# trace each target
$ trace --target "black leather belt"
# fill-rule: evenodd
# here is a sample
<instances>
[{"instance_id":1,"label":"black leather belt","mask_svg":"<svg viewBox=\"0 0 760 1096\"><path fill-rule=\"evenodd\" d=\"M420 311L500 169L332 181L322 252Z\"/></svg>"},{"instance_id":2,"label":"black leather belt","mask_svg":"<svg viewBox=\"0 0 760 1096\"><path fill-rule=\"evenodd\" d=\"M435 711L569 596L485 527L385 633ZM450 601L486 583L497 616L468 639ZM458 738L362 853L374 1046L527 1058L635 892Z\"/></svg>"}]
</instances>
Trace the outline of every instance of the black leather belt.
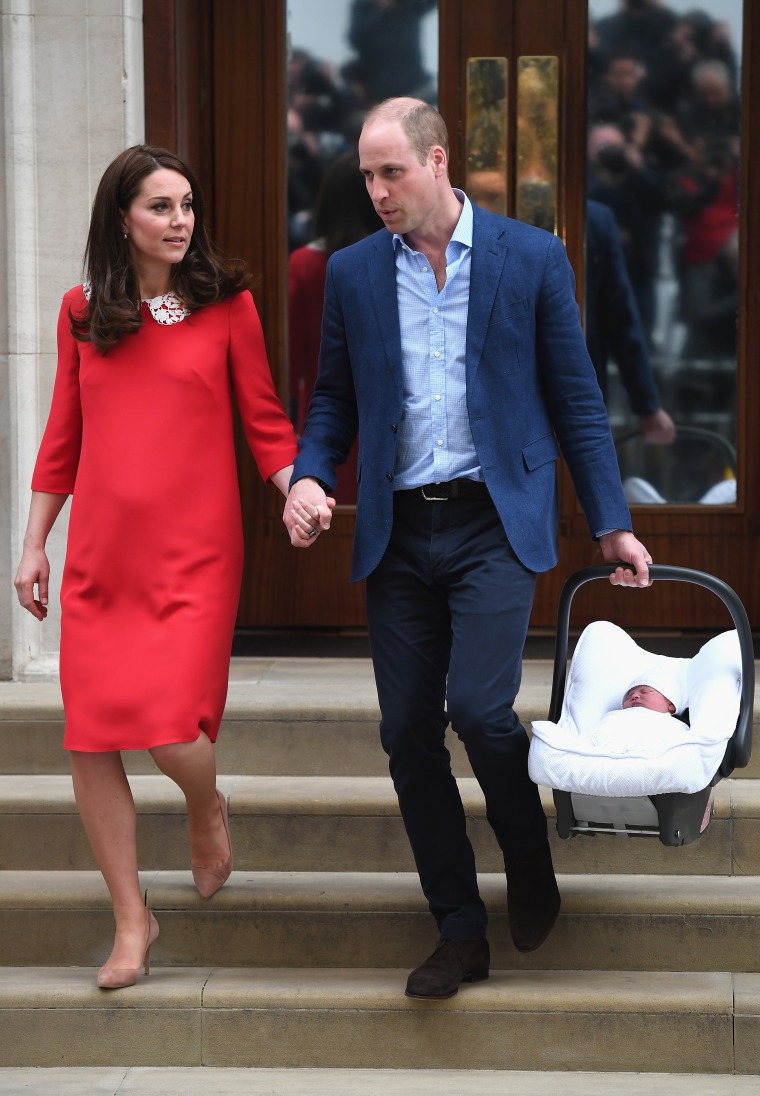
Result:
<instances>
[{"instance_id":1,"label":"black leather belt","mask_svg":"<svg viewBox=\"0 0 760 1096\"><path fill-rule=\"evenodd\" d=\"M491 498L485 483L465 478L461 478L452 481L428 484L408 490L397 492L401 495L417 497L429 502L438 501L447 501L457 499L473 499L485 500Z\"/></svg>"}]
</instances>

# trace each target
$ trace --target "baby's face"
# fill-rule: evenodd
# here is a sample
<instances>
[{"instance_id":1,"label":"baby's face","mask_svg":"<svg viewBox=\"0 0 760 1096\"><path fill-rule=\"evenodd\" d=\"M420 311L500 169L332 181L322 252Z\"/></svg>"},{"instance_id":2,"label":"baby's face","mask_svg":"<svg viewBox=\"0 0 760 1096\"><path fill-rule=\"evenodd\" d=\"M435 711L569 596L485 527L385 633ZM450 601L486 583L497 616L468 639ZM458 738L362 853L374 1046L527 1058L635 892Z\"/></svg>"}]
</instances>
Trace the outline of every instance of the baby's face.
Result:
<instances>
[{"instance_id":1,"label":"baby's face","mask_svg":"<svg viewBox=\"0 0 760 1096\"><path fill-rule=\"evenodd\" d=\"M625 694L622 705L623 709L641 707L658 712L675 714L675 706L659 690L644 684L631 687Z\"/></svg>"}]
</instances>

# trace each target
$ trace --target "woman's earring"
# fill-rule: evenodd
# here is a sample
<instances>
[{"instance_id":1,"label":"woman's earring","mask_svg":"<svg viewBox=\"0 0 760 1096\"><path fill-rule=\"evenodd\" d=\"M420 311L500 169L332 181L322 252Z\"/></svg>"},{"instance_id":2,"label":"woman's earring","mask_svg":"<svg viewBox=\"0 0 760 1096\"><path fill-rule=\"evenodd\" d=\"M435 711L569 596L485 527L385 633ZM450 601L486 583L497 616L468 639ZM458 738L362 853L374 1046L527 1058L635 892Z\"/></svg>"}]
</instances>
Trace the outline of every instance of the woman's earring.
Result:
<instances>
[{"instance_id":1,"label":"woman's earring","mask_svg":"<svg viewBox=\"0 0 760 1096\"><path fill-rule=\"evenodd\" d=\"M125 240L127 239L129 234L127 233L129 232L125 231L123 233L123 237Z\"/></svg>"}]
</instances>

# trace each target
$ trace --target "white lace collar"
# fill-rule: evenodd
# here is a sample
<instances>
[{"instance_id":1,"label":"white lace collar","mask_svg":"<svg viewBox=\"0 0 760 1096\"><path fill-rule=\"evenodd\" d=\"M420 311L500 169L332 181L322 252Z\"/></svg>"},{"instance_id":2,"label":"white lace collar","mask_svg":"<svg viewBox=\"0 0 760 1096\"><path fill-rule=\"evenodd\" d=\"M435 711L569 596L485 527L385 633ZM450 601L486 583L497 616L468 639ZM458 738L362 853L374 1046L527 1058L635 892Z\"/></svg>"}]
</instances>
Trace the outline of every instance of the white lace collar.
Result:
<instances>
[{"instance_id":1,"label":"white lace collar","mask_svg":"<svg viewBox=\"0 0 760 1096\"><path fill-rule=\"evenodd\" d=\"M180 322L190 315L190 311L186 308L176 294L171 291L165 294L145 300L155 321L162 325L170 325Z\"/></svg>"},{"instance_id":2,"label":"white lace collar","mask_svg":"<svg viewBox=\"0 0 760 1096\"><path fill-rule=\"evenodd\" d=\"M190 313L175 293L171 291L165 294L157 296L151 299L144 299L155 321L161 325L167 326L180 322L186 318ZM91 293L91 286L86 282L82 286L85 297L89 301Z\"/></svg>"}]
</instances>

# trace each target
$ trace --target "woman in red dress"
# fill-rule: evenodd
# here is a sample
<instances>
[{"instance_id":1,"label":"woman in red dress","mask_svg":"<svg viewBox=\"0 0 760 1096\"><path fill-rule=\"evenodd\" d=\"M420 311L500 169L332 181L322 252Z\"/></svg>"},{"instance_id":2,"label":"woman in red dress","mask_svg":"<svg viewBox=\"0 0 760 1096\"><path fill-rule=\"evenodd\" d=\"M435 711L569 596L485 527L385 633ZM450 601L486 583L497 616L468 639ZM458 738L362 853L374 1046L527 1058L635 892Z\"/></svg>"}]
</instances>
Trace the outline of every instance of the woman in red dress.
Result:
<instances>
[{"instance_id":1,"label":"woman in red dress","mask_svg":"<svg viewBox=\"0 0 760 1096\"><path fill-rule=\"evenodd\" d=\"M62 590L60 675L76 802L92 848L112 898L116 927L114 948L97 977L101 988L119 988L136 983L159 929L145 905L138 882L135 807L119 751L147 748L160 769L178 784L186 798L193 878L201 896L211 897L233 870L226 801L216 788L214 746L226 697L230 651L242 571L243 541L233 438L233 394L260 473L286 495L297 441L273 386L260 325L243 266L217 253L207 234L198 184L188 166L168 151L137 145L120 154L104 173L95 198L85 258L88 281L64 295L58 323L58 364L51 410L34 471L29 521L15 584L21 604L41 621L47 613L49 564L44 550L47 537L69 494L73 495ZM318 535L319 516L299 515L303 536Z\"/></svg>"}]
</instances>

